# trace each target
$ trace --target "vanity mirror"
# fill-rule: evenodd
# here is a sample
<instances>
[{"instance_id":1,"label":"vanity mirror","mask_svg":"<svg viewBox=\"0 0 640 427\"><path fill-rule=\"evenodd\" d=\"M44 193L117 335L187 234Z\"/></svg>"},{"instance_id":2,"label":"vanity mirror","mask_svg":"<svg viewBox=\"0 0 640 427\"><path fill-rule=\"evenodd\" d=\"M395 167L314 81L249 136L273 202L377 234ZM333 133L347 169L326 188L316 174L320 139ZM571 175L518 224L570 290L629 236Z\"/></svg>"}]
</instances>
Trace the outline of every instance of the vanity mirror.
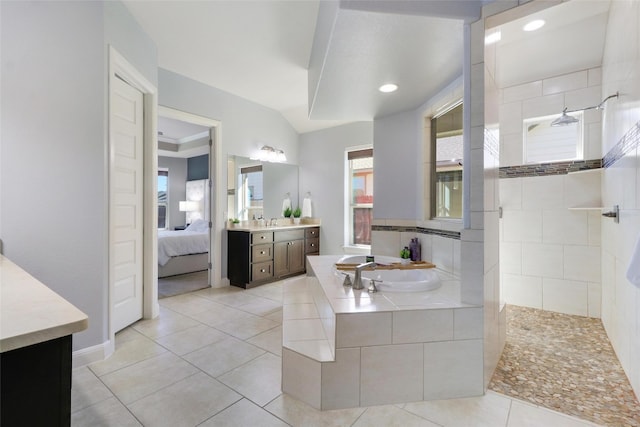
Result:
<instances>
[{"instance_id":1,"label":"vanity mirror","mask_svg":"<svg viewBox=\"0 0 640 427\"><path fill-rule=\"evenodd\" d=\"M229 155L227 166L227 190L228 206L227 210L229 218L237 218L241 220L246 220L263 217L267 219L274 218L281 218L283 214L282 210L283 202L287 194L291 200L292 209L299 205L298 186L298 166L289 164L279 163L262 162L239 156Z\"/></svg>"}]
</instances>

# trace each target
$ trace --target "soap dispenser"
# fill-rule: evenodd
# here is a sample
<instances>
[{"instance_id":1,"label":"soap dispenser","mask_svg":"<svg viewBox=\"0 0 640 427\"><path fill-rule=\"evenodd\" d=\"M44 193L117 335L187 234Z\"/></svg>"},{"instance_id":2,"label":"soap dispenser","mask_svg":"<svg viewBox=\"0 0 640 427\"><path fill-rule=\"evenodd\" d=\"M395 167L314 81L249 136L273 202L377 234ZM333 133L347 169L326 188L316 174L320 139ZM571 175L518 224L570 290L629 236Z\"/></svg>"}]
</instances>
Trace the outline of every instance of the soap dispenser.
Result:
<instances>
[{"instance_id":1,"label":"soap dispenser","mask_svg":"<svg viewBox=\"0 0 640 427\"><path fill-rule=\"evenodd\" d=\"M410 257L412 261L420 261L421 259L421 248L420 243L417 237L411 239L409 250L410 250Z\"/></svg>"}]
</instances>

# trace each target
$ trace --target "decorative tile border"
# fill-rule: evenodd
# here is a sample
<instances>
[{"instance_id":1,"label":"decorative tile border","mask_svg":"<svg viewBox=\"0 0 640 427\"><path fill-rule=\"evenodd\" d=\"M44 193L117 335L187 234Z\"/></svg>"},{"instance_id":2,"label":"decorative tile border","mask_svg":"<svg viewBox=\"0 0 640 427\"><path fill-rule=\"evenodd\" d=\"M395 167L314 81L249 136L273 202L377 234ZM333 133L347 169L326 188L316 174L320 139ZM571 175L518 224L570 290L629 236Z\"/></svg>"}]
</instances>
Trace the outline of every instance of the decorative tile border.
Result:
<instances>
[{"instance_id":1,"label":"decorative tile border","mask_svg":"<svg viewBox=\"0 0 640 427\"><path fill-rule=\"evenodd\" d=\"M372 225L372 231L382 231L405 232L410 232L414 233L423 234L437 235L442 237L460 240L460 232L451 231L420 227L396 226Z\"/></svg>"},{"instance_id":2,"label":"decorative tile border","mask_svg":"<svg viewBox=\"0 0 640 427\"><path fill-rule=\"evenodd\" d=\"M602 168L602 159L594 159L592 160L559 162L503 167L499 167L499 178L507 178L530 177L552 175L563 175L572 172Z\"/></svg>"},{"instance_id":3,"label":"decorative tile border","mask_svg":"<svg viewBox=\"0 0 640 427\"><path fill-rule=\"evenodd\" d=\"M629 152L637 148L640 144L640 121L634 125L632 127L605 156L602 161L604 169L611 166Z\"/></svg>"}]
</instances>

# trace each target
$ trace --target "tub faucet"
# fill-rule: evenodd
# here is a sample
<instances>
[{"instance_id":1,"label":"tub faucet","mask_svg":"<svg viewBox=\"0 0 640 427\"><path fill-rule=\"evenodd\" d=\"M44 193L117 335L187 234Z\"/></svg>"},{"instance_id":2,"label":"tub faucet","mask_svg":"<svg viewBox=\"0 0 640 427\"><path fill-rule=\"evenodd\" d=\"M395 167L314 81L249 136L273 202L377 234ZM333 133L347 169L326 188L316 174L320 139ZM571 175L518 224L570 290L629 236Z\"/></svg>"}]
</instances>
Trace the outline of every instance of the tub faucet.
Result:
<instances>
[{"instance_id":1,"label":"tub faucet","mask_svg":"<svg viewBox=\"0 0 640 427\"><path fill-rule=\"evenodd\" d=\"M355 276L354 278L353 289L359 290L357 289L364 289L364 287L362 283L362 279L361 274L363 269L370 267L374 268L378 265L374 262L369 262L365 263L362 263L355 267Z\"/></svg>"}]
</instances>

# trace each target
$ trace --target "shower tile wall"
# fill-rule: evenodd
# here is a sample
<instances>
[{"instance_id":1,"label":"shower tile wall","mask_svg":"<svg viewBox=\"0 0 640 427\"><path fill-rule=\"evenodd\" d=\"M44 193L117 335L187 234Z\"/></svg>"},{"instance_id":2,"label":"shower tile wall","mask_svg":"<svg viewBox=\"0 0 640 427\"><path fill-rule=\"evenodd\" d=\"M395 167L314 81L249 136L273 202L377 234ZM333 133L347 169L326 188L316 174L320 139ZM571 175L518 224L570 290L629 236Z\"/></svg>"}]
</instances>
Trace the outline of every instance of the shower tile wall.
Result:
<instances>
[{"instance_id":1,"label":"shower tile wall","mask_svg":"<svg viewBox=\"0 0 640 427\"><path fill-rule=\"evenodd\" d=\"M582 172L566 175L502 179L500 195L503 208L503 217L501 221L501 244L500 255L503 291L507 303L571 314L595 317L600 317L600 233L601 221L600 210L571 210L572 206L596 205L601 203L593 196L600 193L600 170L594 172ZM587 192L575 189L589 187Z\"/></svg>"},{"instance_id":2,"label":"shower tile wall","mask_svg":"<svg viewBox=\"0 0 640 427\"><path fill-rule=\"evenodd\" d=\"M640 232L640 152L637 144L621 158L603 170L602 197L605 206L616 204L620 205L620 220L618 224L609 219L602 219L602 321L608 336L637 396L640 396L640 287L636 287L626 279L625 274ZM604 113L602 148L602 157L608 154L630 132L637 128L640 118L639 104L640 100L640 2L612 2L609 13L609 21L603 55L602 74L603 95L618 91L621 97L609 103Z\"/></svg>"},{"instance_id":3,"label":"shower tile wall","mask_svg":"<svg viewBox=\"0 0 640 427\"><path fill-rule=\"evenodd\" d=\"M601 269L600 244L601 210L574 210L570 207L601 206L600 195L601 170L567 174L500 179L500 202L504 214L500 222L500 252L501 286L507 303L571 314L601 317ZM500 114L500 167L523 165L522 120L559 113L566 106L573 108L598 104L601 100L601 68L594 68L501 89ZM586 111L584 117L584 156L585 160L601 158L601 111Z\"/></svg>"}]
</instances>

